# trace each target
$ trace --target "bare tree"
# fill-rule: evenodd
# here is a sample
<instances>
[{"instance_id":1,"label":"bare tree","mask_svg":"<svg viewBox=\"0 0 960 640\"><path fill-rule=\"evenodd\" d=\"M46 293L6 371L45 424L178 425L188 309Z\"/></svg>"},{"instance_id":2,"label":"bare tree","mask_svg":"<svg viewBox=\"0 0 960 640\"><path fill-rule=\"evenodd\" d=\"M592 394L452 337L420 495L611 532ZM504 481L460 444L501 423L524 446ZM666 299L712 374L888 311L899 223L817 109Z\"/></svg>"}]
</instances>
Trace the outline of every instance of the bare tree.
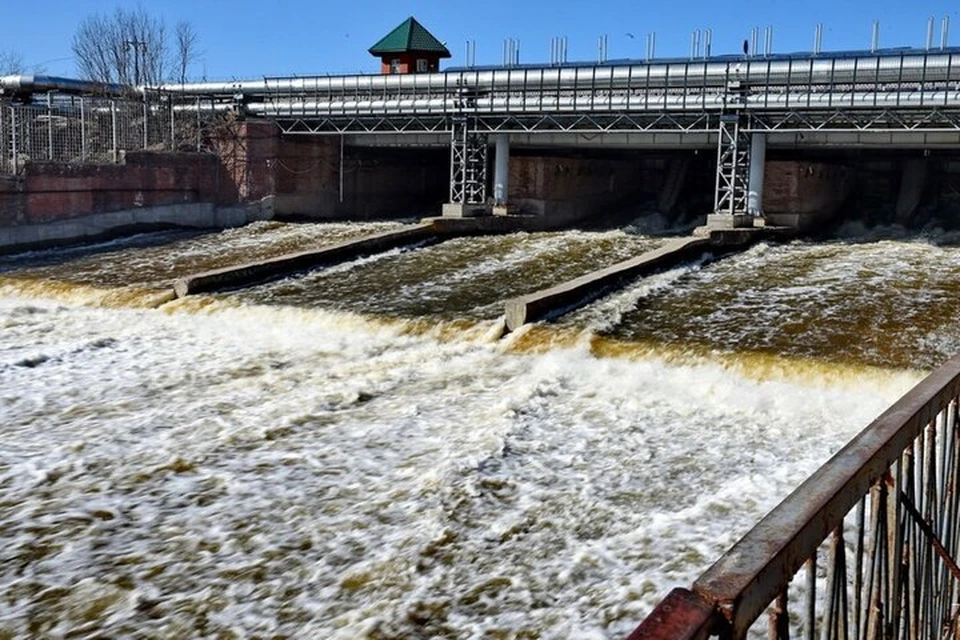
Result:
<instances>
[{"instance_id":1,"label":"bare tree","mask_svg":"<svg viewBox=\"0 0 960 640\"><path fill-rule=\"evenodd\" d=\"M196 61L198 56L197 47L198 36L190 23L182 21L177 23L175 31L175 43L174 60L179 82L182 84L186 82L188 69Z\"/></svg>"},{"instance_id":2,"label":"bare tree","mask_svg":"<svg viewBox=\"0 0 960 640\"><path fill-rule=\"evenodd\" d=\"M166 25L162 18L150 15L142 8L127 10L118 7L112 14L92 14L80 24L74 36L72 47L79 73L85 77L102 82L136 85L156 85L168 80L173 73L178 73L185 78L187 68L195 57L197 37L189 23L179 23L177 27L175 50L171 50ZM182 31L186 48L186 58L179 39Z\"/></svg>"},{"instance_id":3,"label":"bare tree","mask_svg":"<svg viewBox=\"0 0 960 640\"><path fill-rule=\"evenodd\" d=\"M21 54L11 51L0 51L0 75L7 75L20 74L25 71L25 65Z\"/></svg>"}]
</instances>

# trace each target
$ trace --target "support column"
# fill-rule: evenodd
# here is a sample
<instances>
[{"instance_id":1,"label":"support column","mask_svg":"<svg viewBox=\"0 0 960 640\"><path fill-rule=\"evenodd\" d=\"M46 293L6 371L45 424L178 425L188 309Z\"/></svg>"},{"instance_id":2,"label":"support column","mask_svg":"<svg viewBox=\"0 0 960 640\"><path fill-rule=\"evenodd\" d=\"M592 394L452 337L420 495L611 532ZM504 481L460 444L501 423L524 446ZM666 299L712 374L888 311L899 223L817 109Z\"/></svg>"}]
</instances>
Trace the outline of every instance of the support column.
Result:
<instances>
[{"instance_id":1,"label":"support column","mask_svg":"<svg viewBox=\"0 0 960 640\"><path fill-rule=\"evenodd\" d=\"M446 217L464 217L490 214L490 209L486 196L487 182L487 149L488 141L486 135L480 133L468 118L458 117L453 119L451 129L451 159L450 202L443 205L442 215Z\"/></svg>"},{"instance_id":2,"label":"support column","mask_svg":"<svg viewBox=\"0 0 960 640\"><path fill-rule=\"evenodd\" d=\"M505 206L507 202L509 190L509 159L510 153L509 142L509 138L507 134L500 134L495 137L495 160L494 183L494 206Z\"/></svg>"},{"instance_id":3,"label":"support column","mask_svg":"<svg viewBox=\"0 0 960 640\"><path fill-rule=\"evenodd\" d=\"M706 230L752 227L754 222L749 214L747 205L751 167L750 162L750 151L751 143L749 135L744 129L743 117L740 112L721 114L719 119L715 201L714 213L707 216Z\"/></svg>"},{"instance_id":4,"label":"support column","mask_svg":"<svg viewBox=\"0 0 960 640\"><path fill-rule=\"evenodd\" d=\"M765 159L766 141L766 134L754 133L751 135L750 150L750 167L748 192L747 211L752 217L763 217L763 194Z\"/></svg>"},{"instance_id":5,"label":"support column","mask_svg":"<svg viewBox=\"0 0 960 640\"><path fill-rule=\"evenodd\" d=\"M927 167L927 157L906 159L903 163L901 170L901 181L895 211L897 222L901 224L909 223L922 198L926 181Z\"/></svg>"}]
</instances>

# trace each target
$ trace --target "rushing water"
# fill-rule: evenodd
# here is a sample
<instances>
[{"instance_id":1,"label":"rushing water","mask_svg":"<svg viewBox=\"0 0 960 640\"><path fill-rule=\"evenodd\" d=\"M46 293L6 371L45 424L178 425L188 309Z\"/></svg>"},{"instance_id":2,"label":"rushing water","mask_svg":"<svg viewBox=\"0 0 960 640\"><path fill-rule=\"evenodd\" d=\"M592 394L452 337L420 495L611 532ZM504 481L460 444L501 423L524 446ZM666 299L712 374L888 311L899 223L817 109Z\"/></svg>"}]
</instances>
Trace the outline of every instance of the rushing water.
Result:
<instances>
[{"instance_id":1,"label":"rushing water","mask_svg":"<svg viewBox=\"0 0 960 640\"><path fill-rule=\"evenodd\" d=\"M371 258L229 294L170 301L170 279L190 272L383 230L383 225L284 225L268 223L216 234L156 234L94 247L9 257L0 268L0 638L42 637L379 638L615 638L625 636L672 586L688 584L769 509L920 376L960 346L960 330L950 314L960 278L960 250L945 236L761 245L743 254L643 279L553 325L537 326L496 341L500 300L607 265L656 245L658 240L616 231L531 234L461 240Z\"/></svg>"}]
</instances>

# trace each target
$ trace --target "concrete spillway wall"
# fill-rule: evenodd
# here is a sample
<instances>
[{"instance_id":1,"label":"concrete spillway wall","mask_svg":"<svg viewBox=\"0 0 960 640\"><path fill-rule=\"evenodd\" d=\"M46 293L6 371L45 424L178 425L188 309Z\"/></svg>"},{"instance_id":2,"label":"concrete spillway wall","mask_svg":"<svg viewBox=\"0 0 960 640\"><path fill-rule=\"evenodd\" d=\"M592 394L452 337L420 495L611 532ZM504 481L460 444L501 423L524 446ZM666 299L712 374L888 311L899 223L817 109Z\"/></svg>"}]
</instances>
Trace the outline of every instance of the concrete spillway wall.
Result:
<instances>
[{"instance_id":1,"label":"concrete spillway wall","mask_svg":"<svg viewBox=\"0 0 960 640\"><path fill-rule=\"evenodd\" d=\"M107 165L70 165L54 163L29 163L20 175L0 177L0 251L5 253L112 236L131 232L170 227L205 228L222 228L273 217L272 197L241 203L236 184L225 170L218 157L212 154L139 152L127 154L120 163Z\"/></svg>"}]
</instances>

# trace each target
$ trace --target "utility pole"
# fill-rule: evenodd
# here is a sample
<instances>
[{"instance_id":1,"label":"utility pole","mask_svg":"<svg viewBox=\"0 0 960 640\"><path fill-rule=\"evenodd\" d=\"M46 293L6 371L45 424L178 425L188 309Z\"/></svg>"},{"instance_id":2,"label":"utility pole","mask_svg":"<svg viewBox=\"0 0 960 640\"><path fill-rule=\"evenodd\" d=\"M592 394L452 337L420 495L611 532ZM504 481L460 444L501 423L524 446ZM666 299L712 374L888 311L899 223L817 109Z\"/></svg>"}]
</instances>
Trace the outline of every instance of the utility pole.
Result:
<instances>
[{"instance_id":1,"label":"utility pole","mask_svg":"<svg viewBox=\"0 0 960 640\"><path fill-rule=\"evenodd\" d=\"M141 82L139 65L140 59L140 53L142 49L145 62L148 43L134 38L135 39L125 41L124 43L128 50L132 47L134 51L134 62L135 66L134 73L134 86L139 86Z\"/></svg>"}]
</instances>

